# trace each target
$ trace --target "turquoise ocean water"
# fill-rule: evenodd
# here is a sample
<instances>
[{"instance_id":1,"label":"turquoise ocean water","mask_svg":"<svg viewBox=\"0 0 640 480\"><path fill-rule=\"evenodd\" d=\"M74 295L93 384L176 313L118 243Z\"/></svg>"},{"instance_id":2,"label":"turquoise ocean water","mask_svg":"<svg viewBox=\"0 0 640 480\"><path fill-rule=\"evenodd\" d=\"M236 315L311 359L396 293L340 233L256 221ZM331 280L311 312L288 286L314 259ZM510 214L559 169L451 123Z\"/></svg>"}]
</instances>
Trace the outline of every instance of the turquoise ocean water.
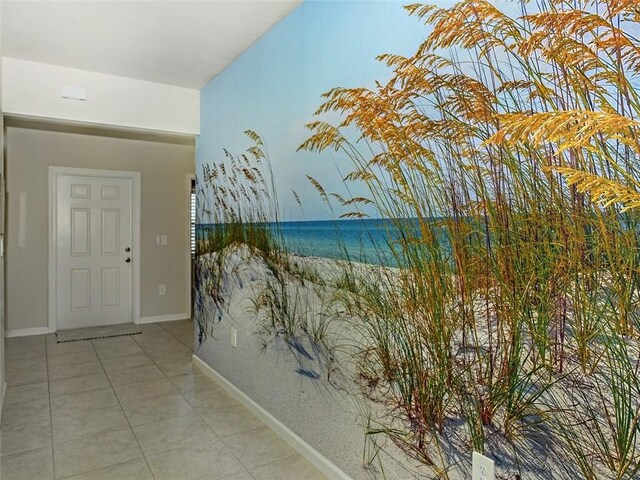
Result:
<instances>
[{"instance_id":1,"label":"turquoise ocean water","mask_svg":"<svg viewBox=\"0 0 640 480\"><path fill-rule=\"evenodd\" d=\"M398 239L398 232L393 221L388 219L351 219L331 221L301 221L281 222L277 224L270 224L274 231L279 233L288 251L292 253L307 256L321 257L393 266L397 266L397 262L392 253L390 244ZM198 234L203 235L209 225L199 225ZM416 220L403 220L407 222L412 222L417 226Z\"/></svg>"},{"instance_id":2,"label":"turquoise ocean water","mask_svg":"<svg viewBox=\"0 0 640 480\"><path fill-rule=\"evenodd\" d=\"M356 261L373 264L395 265L395 261L389 244L397 237L392 221L383 219L352 219L350 220L324 221L308 221L280 222L279 229L288 251L302 255Z\"/></svg>"}]
</instances>

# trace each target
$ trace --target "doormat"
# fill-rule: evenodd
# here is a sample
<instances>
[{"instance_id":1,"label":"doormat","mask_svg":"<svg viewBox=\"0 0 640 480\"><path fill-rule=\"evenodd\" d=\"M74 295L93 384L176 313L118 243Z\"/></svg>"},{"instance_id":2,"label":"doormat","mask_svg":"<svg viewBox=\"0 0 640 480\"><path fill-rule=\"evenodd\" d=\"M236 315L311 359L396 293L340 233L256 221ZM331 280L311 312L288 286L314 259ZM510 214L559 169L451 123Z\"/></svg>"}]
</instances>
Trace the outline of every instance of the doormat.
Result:
<instances>
[{"instance_id":1,"label":"doormat","mask_svg":"<svg viewBox=\"0 0 640 480\"><path fill-rule=\"evenodd\" d=\"M122 324L117 325L94 327L89 327L64 330L60 330L56 332L57 339L57 343L61 343L77 341L112 337L139 334L143 332L138 325L130 324Z\"/></svg>"}]
</instances>

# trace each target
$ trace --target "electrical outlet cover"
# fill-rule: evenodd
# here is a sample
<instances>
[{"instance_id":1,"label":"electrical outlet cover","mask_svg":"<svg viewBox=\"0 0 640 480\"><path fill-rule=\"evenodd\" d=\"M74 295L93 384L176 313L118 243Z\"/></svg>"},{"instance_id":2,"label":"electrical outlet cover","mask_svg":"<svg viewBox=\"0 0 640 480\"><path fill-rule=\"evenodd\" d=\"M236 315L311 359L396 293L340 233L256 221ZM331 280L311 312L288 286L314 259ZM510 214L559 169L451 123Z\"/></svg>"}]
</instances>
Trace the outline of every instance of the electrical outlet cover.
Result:
<instances>
[{"instance_id":1,"label":"electrical outlet cover","mask_svg":"<svg viewBox=\"0 0 640 480\"><path fill-rule=\"evenodd\" d=\"M479 453L474 451L472 458L472 480L494 480L495 478L494 461Z\"/></svg>"}]
</instances>

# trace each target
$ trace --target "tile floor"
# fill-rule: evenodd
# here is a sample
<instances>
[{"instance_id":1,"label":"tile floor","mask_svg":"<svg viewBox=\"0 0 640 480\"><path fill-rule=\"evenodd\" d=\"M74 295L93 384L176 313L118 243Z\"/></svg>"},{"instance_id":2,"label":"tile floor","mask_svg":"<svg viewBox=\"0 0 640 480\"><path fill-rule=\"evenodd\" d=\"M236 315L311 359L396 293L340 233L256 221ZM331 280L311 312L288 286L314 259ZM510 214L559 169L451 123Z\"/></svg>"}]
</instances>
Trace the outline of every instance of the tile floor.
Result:
<instances>
[{"instance_id":1,"label":"tile floor","mask_svg":"<svg viewBox=\"0 0 640 480\"><path fill-rule=\"evenodd\" d=\"M6 373L8 388L0 432L0 479L7 480L71 479L78 480L189 480L193 479L258 480L313 480L325 478L247 410L214 383L193 369L191 365L193 326L189 320L145 325L140 335L58 344L54 335L14 338L6 340Z\"/></svg>"}]
</instances>

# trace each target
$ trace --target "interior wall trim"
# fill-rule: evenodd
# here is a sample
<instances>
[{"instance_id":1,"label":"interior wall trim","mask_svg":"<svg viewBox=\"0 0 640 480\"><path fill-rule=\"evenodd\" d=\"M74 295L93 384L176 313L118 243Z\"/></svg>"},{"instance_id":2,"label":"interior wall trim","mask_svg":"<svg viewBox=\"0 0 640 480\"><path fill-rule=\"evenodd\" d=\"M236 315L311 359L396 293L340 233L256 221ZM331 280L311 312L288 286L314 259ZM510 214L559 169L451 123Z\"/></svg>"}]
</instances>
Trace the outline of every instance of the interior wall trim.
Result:
<instances>
[{"instance_id":1,"label":"interior wall trim","mask_svg":"<svg viewBox=\"0 0 640 480\"><path fill-rule=\"evenodd\" d=\"M5 400L7 391L7 384L5 381L2 386L2 391L0 397L0 419L2 418L3 408L5 404Z\"/></svg>"},{"instance_id":2,"label":"interior wall trim","mask_svg":"<svg viewBox=\"0 0 640 480\"><path fill-rule=\"evenodd\" d=\"M349 476L316 450L303 439L285 425L224 377L196 355L195 354L191 357L193 365L209 378L219 385L269 427L283 440L288 444L323 474L328 478L332 480L353 480Z\"/></svg>"},{"instance_id":3,"label":"interior wall trim","mask_svg":"<svg viewBox=\"0 0 640 480\"><path fill-rule=\"evenodd\" d=\"M186 320L190 318L190 315L187 313L180 313L176 314L170 314L164 315L150 316L140 317L138 322L134 322L138 324L143 324L163 322L183 320Z\"/></svg>"},{"instance_id":4,"label":"interior wall trim","mask_svg":"<svg viewBox=\"0 0 640 480\"><path fill-rule=\"evenodd\" d=\"M30 328L16 329L12 329L6 330L5 335L7 338L18 337L39 335L43 335L56 332L48 327L32 327Z\"/></svg>"},{"instance_id":5,"label":"interior wall trim","mask_svg":"<svg viewBox=\"0 0 640 480\"><path fill-rule=\"evenodd\" d=\"M196 136L171 132L140 129L110 125L49 118L24 115L4 114L5 128L10 127L87 135L126 139L195 146Z\"/></svg>"}]
</instances>

